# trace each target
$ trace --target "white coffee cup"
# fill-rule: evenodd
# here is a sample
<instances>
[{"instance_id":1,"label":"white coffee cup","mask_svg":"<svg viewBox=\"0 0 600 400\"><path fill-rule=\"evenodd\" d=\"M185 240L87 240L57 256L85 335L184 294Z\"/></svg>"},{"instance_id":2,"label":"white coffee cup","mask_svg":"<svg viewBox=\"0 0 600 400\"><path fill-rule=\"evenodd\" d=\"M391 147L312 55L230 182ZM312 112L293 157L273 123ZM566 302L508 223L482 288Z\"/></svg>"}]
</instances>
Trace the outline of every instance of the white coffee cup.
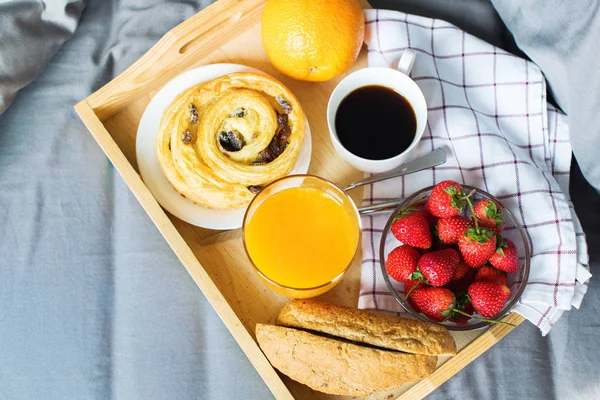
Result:
<instances>
[{"instance_id":1,"label":"white coffee cup","mask_svg":"<svg viewBox=\"0 0 600 400\"><path fill-rule=\"evenodd\" d=\"M327 111L327 117L330 136L334 149L344 160L357 169L367 172L376 173L383 172L393 169L410 160L410 154L419 142L423 134L427 119L427 105L422 92L416 83L409 76L417 54L413 50L407 49L403 53L396 69L383 67L375 67L363 68L348 75L336 86L329 99ZM335 118L339 105L346 96L358 88L373 85L377 85L386 87L399 93L406 98L414 110L416 119L416 130L414 139L407 149L394 157L380 160L373 160L360 157L352 153L341 144L336 131ZM363 134L368 135L368 131Z\"/></svg>"}]
</instances>

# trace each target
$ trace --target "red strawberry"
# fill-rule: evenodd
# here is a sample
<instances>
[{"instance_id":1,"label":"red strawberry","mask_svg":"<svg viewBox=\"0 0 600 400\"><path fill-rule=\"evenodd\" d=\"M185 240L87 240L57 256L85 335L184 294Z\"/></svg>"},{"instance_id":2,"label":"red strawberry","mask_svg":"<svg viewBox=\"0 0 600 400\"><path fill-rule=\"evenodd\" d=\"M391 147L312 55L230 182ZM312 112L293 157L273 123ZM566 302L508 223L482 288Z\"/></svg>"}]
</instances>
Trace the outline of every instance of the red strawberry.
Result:
<instances>
[{"instance_id":1,"label":"red strawberry","mask_svg":"<svg viewBox=\"0 0 600 400\"><path fill-rule=\"evenodd\" d=\"M404 287L405 299L412 308L417 312L421 312L421 311L414 302L412 296L414 292L419 290L422 288L427 286L422 280L416 279L412 279L414 280L409 280L405 283Z\"/></svg>"},{"instance_id":2,"label":"red strawberry","mask_svg":"<svg viewBox=\"0 0 600 400\"><path fill-rule=\"evenodd\" d=\"M455 216L448 218L440 218L437 222L437 232L440 239L443 243L448 244L457 244L459 240L467 231L468 227L473 226L473 222L462 216Z\"/></svg>"},{"instance_id":3,"label":"red strawberry","mask_svg":"<svg viewBox=\"0 0 600 400\"><path fill-rule=\"evenodd\" d=\"M511 293L508 286L496 283L483 281L476 281L468 288L468 296L475 310L480 314L486 318L493 318L500 312L509 298Z\"/></svg>"},{"instance_id":4,"label":"red strawberry","mask_svg":"<svg viewBox=\"0 0 600 400\"><path fill-rule=\"evenodd\" d=\"M458 215L463 209L465 205L465 200L462 191L462 186L458 183L454 181L442 181L435 186L432 191L429 199L426 204L427 209L431 215L441 218L446 218Z\"/></svg>"},{"instance_id":5,"label":"red strawberry","mask_svg":"<svg viewBox=\"0 0 600 400\"><path fill-rule=\"evenodd\" d=\"M404 245L400 245L390 252L386 261L386 271L390 277L399 282L407 282L411 274L416 270L418 261L421 256L420 252L416 249L412 247Z\"/></svg>"},{"instance_id":6,"label":"red strawberry","mask_svg":"<svg viewBox=\"0 0 600 400\"><path fill-rule=\"evenodd\" d=\"M510 240L499 236L498 242L498 246L495 252L491 255L489 260L492 265L498 269L510 273L516 273L519 269L519 263L518 252L514 243Z\"/></svg>"},{"instance_id":7,"label":"red strawberry","mask_svg":"<svg viewBox=\"0 0 600 400\"><path fill-rule=\"evenodd\" d=\"M458 244L461 255L466 264L473 268L476 268L486 263L490 257L496 250L496 236L491 229L485 227L477 229L477 227L469 227L465 235L461 237Z\"/></svg>"},{"instance_id":8,"label":"red strawberry","mask_svg":"<svg viewBox=\"0 0 600 400\"><path fill-rule=\"evenodd\" d=\"M449 290L445 288L435 287L425 287L414 290L411 296L413 301L418 309L430 319L436 321L443 321L448 319L452 314L456 304L456 299L453 293Z\"/></svg>"},{"instance_id":9,"label":"red strawberry","mask_svg":"<svg viewBox=\"0 0 600 400\"><path fill-rule=\"evenodd\" d=\"M459 262L451 279L451 282L455 282L460 280L472 269L461 260L459 260Z\"/></svg>"},{"instance_id":10,"label":"red strawberry","mask_svg":"<svg viewBox=\"0 0 600 400\"><path fill-rule=\"evenodd\" d=\"M509 286L509 281L508 276L506 272L500 271L489 265L483 265L477 272L475 278L476 281L483 281L497 283Z\"/></svg>"},{"instance_id":11,"label":"red strawberry","mask_svg":"<svg viewBox=\"0 0 600 400\"><path fill-rule=\"evenodd\" d=\"M480 225L491 228L493 230L498 233L504 229L504 221L501 208L495 201L488 199L483 199L476 204L474 208L475 216L479 218L480 222Z\"/></svg>"},{"instance_id":12,"label":"red strawberry","mask_svg":"<svg viewBox=\"0 0 600 400\"><path fill-rule=\"evenodd\" d=\"M411 275L411 279L425 279L431 286L438 287L446 285L452 278L460 259L458 252L453 249L432 251L425 254L418 260L418 271Z\"/></svg>"},{"instance_id":13,"label":"red strawberry","mask_svg":"<svg viewBox=\"0 0 600 400\"><path fill-rule=\"evenodd\" d=\"M424 215L413 207L409 207L401 211L394 219L391 228L392 233L402 243L413 247L425 249L431 247L432 239L428 223Z\"/></svg>"}]
</instances>

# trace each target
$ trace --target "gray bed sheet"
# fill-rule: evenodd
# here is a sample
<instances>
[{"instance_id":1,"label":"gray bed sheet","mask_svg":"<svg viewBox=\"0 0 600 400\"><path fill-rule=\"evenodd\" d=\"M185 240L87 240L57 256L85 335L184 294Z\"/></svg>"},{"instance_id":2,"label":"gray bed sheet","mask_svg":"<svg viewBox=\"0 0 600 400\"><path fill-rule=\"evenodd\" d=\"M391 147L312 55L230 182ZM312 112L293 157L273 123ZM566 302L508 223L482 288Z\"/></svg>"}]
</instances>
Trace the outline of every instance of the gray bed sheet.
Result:
<instances>
[{"instance_id":1,"label":"gray bed sheet","mask_svg":"<svg viewBox=\"0 0 600 400\"><path fill-rule=\"evenodd\" d=\"M17 95L12 105L0 118L0 399L272 399L267 388L128 189L74 113L72 106L128 67L167 31L205 6L205 1L89 0L76 33L58 51L46 69ZM546 338L542 338L536 328L525 323L432 394L431 399L522 399L581 399L600 398L600 371L597 367L600 348L598 340L600 297L594 279L580 311L568 312ZM457 2L454 7L445 7L443 1L398 2L393 3L404 11L445 18L470 30L478 29L507 45L512 44L496 14L483 1ZM600 273L598 264L600 247L598 197L574 165L571 192L590 244L592 273Z\"/></svg>"}]
</instances>

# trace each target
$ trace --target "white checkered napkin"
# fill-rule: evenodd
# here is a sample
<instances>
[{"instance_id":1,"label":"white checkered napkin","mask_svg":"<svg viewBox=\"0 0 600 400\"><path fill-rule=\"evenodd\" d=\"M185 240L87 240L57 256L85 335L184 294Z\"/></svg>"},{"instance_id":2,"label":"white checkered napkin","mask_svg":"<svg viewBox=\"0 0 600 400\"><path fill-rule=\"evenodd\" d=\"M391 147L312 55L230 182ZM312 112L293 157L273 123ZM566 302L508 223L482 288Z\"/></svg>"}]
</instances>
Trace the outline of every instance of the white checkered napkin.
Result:
<instances>
[{"instance_id":1,"label":"white checkered napkin","mask_svg":"<svg viewBox=\"0 0 600 400\"><path fill-rule=\"evenodd\" d=\"M571 156L566 116L547 103L545 82L542 73L536 65L490 45L446 22L392 11L365 10L369 66L395 66L405 48L410 48L418 53L411 76L423 91L428 105L428 124L414 156L423 155L437 148L444 148L449 156L447 163L439 167L365 187L364 205L408 196L422 188L449 179L484 189L498 197L516 216L525 228L532 247L531 270L527 287L514 310L538 326L545 335L564 311L580 304L591 276L587 267L587 250L585 238L568 196L568 186ZM387 213L363 218L363 259L359 307L396 311L402 311L390 294L381 275L378 252L382 229L390 215ZM514 231L505 233L510 238Z\"/></svg>"}]
</instances>

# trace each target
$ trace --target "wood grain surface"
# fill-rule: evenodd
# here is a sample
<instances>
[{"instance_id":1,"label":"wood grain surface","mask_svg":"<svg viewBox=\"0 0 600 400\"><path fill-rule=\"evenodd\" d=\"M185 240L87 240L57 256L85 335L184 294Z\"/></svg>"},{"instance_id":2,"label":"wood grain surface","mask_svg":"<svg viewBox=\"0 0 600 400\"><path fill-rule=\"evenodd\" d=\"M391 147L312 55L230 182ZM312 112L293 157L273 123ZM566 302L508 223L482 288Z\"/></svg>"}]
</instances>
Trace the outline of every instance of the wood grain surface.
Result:
<instances>
[{"instance_id":1,"label":"wood grain surface","mask_svg":"<svg viewBox=\"0 0 600 400\"><path fill-rule=\"evenodd\" d=\"M328 82L314 83L296 81L282 75L272 67L263 49L260 36L260 16L265 0L220 0L169 32L149 52L123 73L76 106L78 114L178 257L273 393L277 399L341 399L345 398L318 393L279 374L273 369L256 344L254 337L254 324L273 322L279 310L287 299L271 291L259 280L246 257L240 239L202 247L198 241L216 232L192 226L164 212L137 173L135 142L138 123L147 104L161 86L175 76L191 68L212 63L239 63L263 70L280 80L294 92L302 104L311 127L313 143L313 154L309 172L345 185L361 178L363 174L346 164L335 152L330 143L326 119L326 106L330 93L342 77ZM487 330L453 333L460 353L453 357L440 357L437 370L426 380L388 392L372 395L367 399L422 398L432 391L500 340L514 328L506 325L497 325ZM349 274L338 286L320 297L325 301L352 306L357 305L360 280L360 255L355 259ZM364 48L352 70L367 67L366 52ZM512 313L506 320L516 325L523 321L522 317ZM359 205L362 193L354 189L352 197Z\"/></svg>"}]
</instances>

